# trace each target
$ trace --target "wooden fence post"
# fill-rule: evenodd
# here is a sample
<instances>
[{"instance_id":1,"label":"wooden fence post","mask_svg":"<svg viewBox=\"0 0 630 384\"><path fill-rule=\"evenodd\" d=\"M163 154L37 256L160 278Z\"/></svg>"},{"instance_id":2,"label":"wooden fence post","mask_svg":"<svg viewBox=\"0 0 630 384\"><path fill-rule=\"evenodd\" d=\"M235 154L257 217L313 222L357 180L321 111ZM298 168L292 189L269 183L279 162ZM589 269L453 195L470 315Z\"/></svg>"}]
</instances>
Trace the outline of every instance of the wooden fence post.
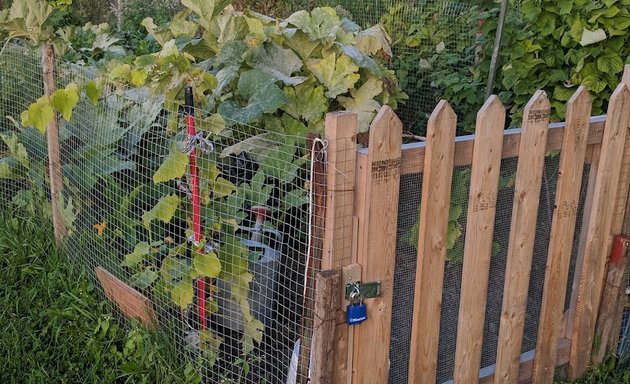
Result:
<instances>
[{"instance_id":1,"label":"wooden fence post","mask_svg":"<svg viewBox=\"0 0 630 384\"><path fill-rule=\"evenodd\" d=\"M622 253L620 260L611 259L608 265L608 271L597 322L595 338L599 343L594 348L592 359L593 364L597 365L601 363L609 350L615 351L619 340L619 331L623 318L623 311L625 304L625 290L628 280L628 251ZM611 237L620 234L630 237L630 197L629 193L630 181L630 134L627 134L619 182L617 190L617 197L611 232ZM630 90L630 65L626 65L622 81Z\"/></svg>"},{"instance_id":2,"label":"wooden fence post","mask_svg":"<svg viewBox=\"0 0 630 384\"><path fill-rule=\"evenodd\" d=\"M358 119L356 114L345 112L327 113L325 125L325 139L327 143L326 154L326 185L327 189L326 200L326 212L322 243L322 255L321 268L325 270L340 269L356 262L353 253L353 236L355 183L356 151L356 134ZM349 341L349 330L345 320L343 308L337 312L336 325L334 332L335 342L333 353L334 368L332 384L346 383L348 375L348 356L351 352L352 346ZM341 293L337 292L337 298L341 303Z\"/></svg>"},{"instance_id":3,"label":"wooden fence post","mask_svg":"<svg viewBox=\"0 0 630 384\"><path fill-rule=\"evenodd\" d=\"M51 195L52 214L55 239L58 246L61 246L63 239L67 232L62 216L60 205L62 202L63 180L60 157L59 144L58 114L55 112L53 119L48 123L47 132L47 143L49 163L50 191ZM44 95L49 98L55 90L54 59L54 50L52 44L44 44L41 49L42 59L42 67Z\"/></svg>"},{"instance_id":4,"label":"wooden fence post","mask_svg":"<svg viewBox=\"0 0 630 384\"><path fill-rule=\"evenodd\" d=\"M571 350L569 364L569 378L573 380L583 376L590 362L596 323L603 286L605 271L605 264L610 251L610 235L617 195L617 188L619 183L630 115L630 92L625 84L620 84L611 97L602 145L600 161L593 197L591 212L587 229L583 263L578 269L581 273L575 308L575 316L573 325Z\"/></svg>"},{"instance_id":5,"label":"wooden fence post","mask_svg":"<svg viewBox=\"0 0 630 384\"><path fill-rule=\"evenodd\" d=\"M483 333L494 228L501 159L506 112L499 98L493 94L477 114L476 131L474 144L467 221L467 234L465 242L461 292L457 332L454 379L455 383L473 383L478 380L481 360Z\"/></svg>"},{"instance_id":6,"label":"wooden fence post","mask_svg":"<svg viewBox=\"0 0 630 384\"><path fill-rule=\"evenodd\" d=\"M509 242L501 318L500 323L494 384L517 383L519 372L521 351L532 259L543 170L545 165L546 143L549 122L550 104L544 91L537 91L525 108L523 119L523 130L520 144Z\"/></svg>"},{"instance_id":7,"label":"wooden fence post","mask_svg":"<svg viewBox=\"0 0 630 384\"><path fill-rule=\"evenodd\" d=\"M538 335L533 370L533 382L543 384L552 382L556 365L558 340L560 339L560 327L563 314L569 268L575 231L586 149L586 145L590 126L589 122L592 104L592 100L586 88L580 87L567 104L567 122L565 127L561 155L558 182L550 236L542 304L538 329Z\"/></svg>"},{"instance_id":8,"label":"wooden fence post","mask_svg":"<svg viewBox=\"0 0 630 384\"><path fill-rule=\"evenodd\" d=\"M316 287L314 311L313 340L313 346L311 364L311 382L314 384L329 384L333 383L335 368L335 331L337 324L337 320L340 309L339 291L341 290L341 270L333 270L323 271L317 274L316 279Z\"/></svg>"},{"instance_id":9,"label":"wooden fence post","mask_svg":"<svg viewBox=\"0 0 630 384\"><path fill-rule=\"evenodd\" d=\"M434 384L436 379L440 320L444 270L446 254L446 243L452 179L457 115L446 101L441 100L429 119L427 131L427 144L423 177L417 265L409 367L409 382L417 384Z\"/></svg>"},{"instance_id":10,"label":"wooden fence post","mask_svg":"<svg viewBox=\"0 0 630 384\"><path fill-rule=\"evenodd\" d=\"M388 379L389 355L393 291L394 267L395 263L402 141L402 123L390 107L383 106L371 125L367 159L358 166L365 184L357 184L357 189L362 188L361 197L357 205L357 215L359 219L358 262L362 268L361 278L363 282L381 281L381 292L379 297L364 300L367 306L367 321L354 327L352 383L386 383Z\"/></svg>"}]
</instances>

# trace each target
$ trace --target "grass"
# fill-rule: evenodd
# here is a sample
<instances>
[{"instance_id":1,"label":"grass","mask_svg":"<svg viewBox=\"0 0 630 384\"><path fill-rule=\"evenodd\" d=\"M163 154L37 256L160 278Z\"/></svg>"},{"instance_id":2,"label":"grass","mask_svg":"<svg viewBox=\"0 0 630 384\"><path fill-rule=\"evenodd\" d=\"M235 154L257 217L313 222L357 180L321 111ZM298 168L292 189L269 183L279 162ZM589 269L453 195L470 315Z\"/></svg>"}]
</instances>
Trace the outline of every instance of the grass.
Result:
<instances>
[{"instance_id":1,"label":"grass","mask_svg":"<svg viewBox=\"0 0 630 384\"><path fill-rule=\"evenodd\" d=\"M177 357L176 349L168 338L160 334L150 333L137 325L126 328L121 325L108 304L100 300L95 287L56 250L50 238L51 229L46 220L13 216L15 212L0 212L0 357L0 383L197 383L201 381L191 364L184 365Z\"/></svg>"}]
</instances>

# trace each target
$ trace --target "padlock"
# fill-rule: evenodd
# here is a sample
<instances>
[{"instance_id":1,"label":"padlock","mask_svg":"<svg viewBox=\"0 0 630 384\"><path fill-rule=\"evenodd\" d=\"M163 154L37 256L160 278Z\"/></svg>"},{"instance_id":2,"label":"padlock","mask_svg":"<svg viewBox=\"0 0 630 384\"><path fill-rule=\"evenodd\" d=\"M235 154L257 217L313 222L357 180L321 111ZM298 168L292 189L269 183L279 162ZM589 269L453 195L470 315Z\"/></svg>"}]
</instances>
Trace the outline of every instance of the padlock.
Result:
<instances>
[{"instance_id":1,"label":"padlock","mask_svg":"<svg viewBox=\"0 0 630 384\"><path fill-rule=\"evenodd\" d=\"M355 282L353 285L353 289L350 295L350 299L351 303L347 306L346 315L346 320L348 325L357 325L363 322L367 319L367 313L366 306L361 295L359 284Z\"/></svg>"},{"instance_id":2,"label":"padlock","mask_svg":"<svg viewBox=\"0 0 630 384\"><path fill-rule=\"evenodd\" d=\"M367 320L367 316L366 305L362 302L355 302L357 303L352 303L347 306L346 319L348 325L357 325Z\"/></svg>"}]
</instances>

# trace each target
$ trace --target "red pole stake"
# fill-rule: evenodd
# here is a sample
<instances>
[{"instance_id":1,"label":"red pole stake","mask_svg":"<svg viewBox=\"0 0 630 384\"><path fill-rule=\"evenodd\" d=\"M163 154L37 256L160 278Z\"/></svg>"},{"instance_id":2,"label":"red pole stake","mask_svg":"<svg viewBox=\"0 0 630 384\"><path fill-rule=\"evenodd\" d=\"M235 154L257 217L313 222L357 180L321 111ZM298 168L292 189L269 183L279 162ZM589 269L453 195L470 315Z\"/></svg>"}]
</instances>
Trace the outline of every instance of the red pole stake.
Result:
<instances>
[{"instance_id":1,"label":"red pole stake","mask_svg":"<svg viewBox=\"0 0 630 384\"><path fill-rule=\"evenodd\" d=\"M199 244L201 240L200 192L199 191L199 182L198 169L196 163L196 148L193 146L190 152L189 159L193 215L193 239L195 244ZM196 133L194 117L194 106L192 90L192 86L188 85L185 89L185 100L187 115L187 133L190 140L194 140ZM202 330L207 328L205 285L205 278L199 278L196 285L198 301L198 315L200 323L200 327Z\"/></svg>"}]
</instances>

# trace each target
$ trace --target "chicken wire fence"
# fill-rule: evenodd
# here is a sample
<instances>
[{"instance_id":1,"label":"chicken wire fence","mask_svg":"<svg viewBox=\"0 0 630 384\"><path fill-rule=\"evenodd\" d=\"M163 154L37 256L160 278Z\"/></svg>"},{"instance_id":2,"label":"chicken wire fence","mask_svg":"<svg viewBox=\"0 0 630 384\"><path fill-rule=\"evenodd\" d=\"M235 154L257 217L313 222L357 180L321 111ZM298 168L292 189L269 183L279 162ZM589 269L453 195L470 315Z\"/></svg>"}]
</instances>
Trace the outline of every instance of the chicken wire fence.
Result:
<instances>
[{"instance_id":1,"label":"chicken wire fence","mask_svg":"<svg viewBox=\"0 0 630 384\"><path fill-rule=\"evenodd\" d=\"M64 189L59 203L68 233L62 244L71 262L82 267L98 287L97 269L107 272L151 299L151 316L175 341L182 356L194 362L206 382L289 383L308 370L308 348L299 348L299 339L309 340L313 322L304 321L313 304L314 286L305 284L305 275L314 275L316 263L318 242L308 235L322 232L309 217L314 208L311 204L310 153L306 138L269 132L261 127L217 119L202 108L188 109L142 88L121 88L105 82L99 104L81 97L69 122L59 118L59 147ZM43 95L41 54L36 50L10 45L0 54L0 134L0 199L2 206L28 210L32 214L51 215L46 136L33 127L21 127L21 113ZM71 63L55 62L55 77L58 89L72 82L82 85L98 75Z\"/></svg>"},{"instance_id":2,"label":"chicken wire fence","mask_svg":"<svg viewBox=\"0 0 630 384\"><path fill-rule=\"evenodd\" d=\"M390 363L389 384L400 384L408 382L410 343L416 273L417 238L412 235L418 231L418 216L422 190L422 174L411 174L401 177L396 260L394 283L392 330L390 345ZM437 373L436 383L452 383L455 364L455 357L463 265L463 250L466 234L466 217L470 179L470 166L454 168L451 202L451 212L462 212L459 216L451 214L449 221L449 234L459 234L448 250L443 282ZM482 372L492 372L496 360L503 295L514 193L514 184L518 158L510 158L502 160L499 190L497 198L494 228L493 252L490 267L481 361ZM540 314L550 232L555 200L555 191L558 178L559 156L546 158L540 197L533 258L522 348L522 354L536 349L538 320ZM582 186L565 303L565 312L569 308L587 186L590 167L587 163L584 169Z\"/></svg>"},{"instance_id":3,"label":"chicken wire fence","mask_svg":"<svg viewBox=\"0 0 630 384\"><path fill-rule=\"evenodd\" d=\"M390 60L390 67L395 70L399 84L409 98L405 103L398 108L397 113L403 122L405 131L418 135L424 135L427 120L439 100L443 96L444 86L452 87L458 84L447 84L446 78L453 74L470 71L479 59L482 51L491 52L483 46L493 48L496 30L491 29L489 34L482 32L483 19L479 16L484 10L479 1L463 0L369 0L365 1L345 0L316 0L314 1L294 1L291 11L296 11L304 7L329 6L338 8L361 27L365 28L380 23L392 39L392 56ZM507 10L512 13L519 12L521 0L511 0ZM490 18L498 18L500 4L496 3L490 6ZM479 84L479 92L485 92L486 83Z\"/></svg>"}]
</instances>

